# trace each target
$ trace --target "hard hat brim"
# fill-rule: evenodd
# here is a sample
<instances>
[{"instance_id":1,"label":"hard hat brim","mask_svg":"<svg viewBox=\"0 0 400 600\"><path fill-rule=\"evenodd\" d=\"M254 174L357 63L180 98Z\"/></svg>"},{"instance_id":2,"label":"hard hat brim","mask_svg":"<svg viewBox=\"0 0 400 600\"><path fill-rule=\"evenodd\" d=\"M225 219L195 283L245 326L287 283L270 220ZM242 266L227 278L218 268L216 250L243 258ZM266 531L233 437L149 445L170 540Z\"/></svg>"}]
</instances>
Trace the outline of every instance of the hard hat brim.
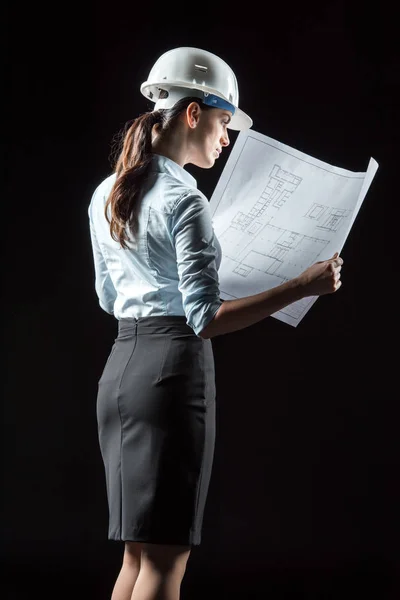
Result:
<instances>
[{"instance_id":1,"label":"hard hat brim","mask_svg":"<svg viewBox=\"0 0 400 600\"><path fill-rule=\"evenodd\" d=\"M247 130L251 128L253 124L252 119L244 112L240 109L236 107L235 113L232 117L227 127L230 129L238 131Z\"/></svg>"},{"instance_id":2,"label":"hard hat brim","mask_svg":"<svg viewBox=\"0 0 400 600\"><path fill-rule=\"evenodd\" d=\"M216 90L209 88L192 88L187 85L183 86L175 86L166 85L165 82L156 83L149 86L147 82L143 82L140 89L141 93L155 103L154 110L165 108L170 108L180 99L190 95L197 96L202 99L205 92L211 94L215 94ZM246 130L252 127L253 123L252 119L243 111L232 104L235 110L227 127L237 131ZM168 97L160 99L152 98L149 93L155 94L162 88L168 91Z\"/></svg>"}]
</instances>

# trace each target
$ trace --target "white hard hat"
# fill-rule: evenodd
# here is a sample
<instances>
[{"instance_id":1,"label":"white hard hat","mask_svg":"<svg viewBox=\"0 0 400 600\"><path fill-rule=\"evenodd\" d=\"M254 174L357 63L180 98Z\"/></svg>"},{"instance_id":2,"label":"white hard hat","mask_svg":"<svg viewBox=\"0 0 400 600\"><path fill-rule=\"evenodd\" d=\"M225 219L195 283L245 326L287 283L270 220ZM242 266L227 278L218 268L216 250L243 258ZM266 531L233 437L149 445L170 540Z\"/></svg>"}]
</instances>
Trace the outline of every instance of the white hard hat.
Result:
<instances>
[{"instance_id":1,"label":"white hard hat","mask_svg":"<svg viewBox=\"0 0 400 600\"><path fill-rule=\"evenodd\" d=\"M165 108L171 108L179 99L190 96L198 97L207 105L225 109L233 112L228 128L239 131L251 128L254 121L238 107L239 97L237 80L233 71L226 62L211 52L191 47L179 47L166 52L158 58L151 70L147 80L141 84L140 90L143 95L155 103L154 110Z\"/></svg>"}]
</instances>

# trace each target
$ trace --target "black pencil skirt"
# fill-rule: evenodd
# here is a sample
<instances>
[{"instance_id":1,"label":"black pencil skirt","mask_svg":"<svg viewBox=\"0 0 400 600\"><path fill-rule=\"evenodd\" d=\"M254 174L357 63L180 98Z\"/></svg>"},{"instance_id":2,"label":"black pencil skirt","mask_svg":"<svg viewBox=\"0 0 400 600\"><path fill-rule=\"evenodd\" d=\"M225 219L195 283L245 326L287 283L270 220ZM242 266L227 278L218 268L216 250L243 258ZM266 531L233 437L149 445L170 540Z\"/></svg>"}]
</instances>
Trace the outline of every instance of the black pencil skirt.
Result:
<instances>
[{"instance_id":1,"label":"black pencil skirt","mask_svg":"<svg viewBox=\"0 0 400 600\"><path fill-rule=\"evenodd\" d=\"M215 439L215 380L214 359L211 341L198 337L186 323L185 316L154 316L118 320L118 334L98 383L97 418L100 449L104 464L109 514L108 539L165 544L197 545L201 543L202 522L212 469Z\"/></svg>"}]
</instances>

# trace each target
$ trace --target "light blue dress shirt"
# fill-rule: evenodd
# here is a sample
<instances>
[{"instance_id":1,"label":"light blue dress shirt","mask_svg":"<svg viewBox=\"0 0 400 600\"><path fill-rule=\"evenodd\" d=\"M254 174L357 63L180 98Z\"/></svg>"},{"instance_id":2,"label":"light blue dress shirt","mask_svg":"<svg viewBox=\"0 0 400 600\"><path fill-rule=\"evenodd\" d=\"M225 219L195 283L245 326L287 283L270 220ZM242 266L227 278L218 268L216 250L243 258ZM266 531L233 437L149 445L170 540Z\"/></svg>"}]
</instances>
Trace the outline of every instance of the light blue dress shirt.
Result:
<instances>
[{"instance_id":1,"label":"light blue dress shirt","mask_svg":"<svg viewBox=\"0 0 400 600\"><path fill-rule=\"evenodd\" d=\"M138 232L135 237L127 230L129 236L128 249L122 248L120 244L112 239L104 211L105 203L111 191L116 175L109 176L97 187L91 199L88 210L90 233L94 262L95 288L101 308L119 320L123 318L164 315L175 315L186 316L186 321L197 336L212 319L223 302L220 298L218 272L221 261L221 248L213 229L208 199L198 188L194 177L170 158L153 153L148 178L141 192L139 200Z\"/></svg>"}]
</instances>

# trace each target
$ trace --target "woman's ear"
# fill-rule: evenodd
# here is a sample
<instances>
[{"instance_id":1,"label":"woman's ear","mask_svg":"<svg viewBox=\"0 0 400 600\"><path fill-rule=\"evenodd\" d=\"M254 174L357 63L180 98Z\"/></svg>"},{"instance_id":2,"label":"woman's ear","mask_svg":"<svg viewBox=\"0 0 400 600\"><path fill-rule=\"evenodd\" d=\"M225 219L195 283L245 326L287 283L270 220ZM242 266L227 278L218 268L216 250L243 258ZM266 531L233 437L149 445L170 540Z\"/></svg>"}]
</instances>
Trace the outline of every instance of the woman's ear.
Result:
<instances>
[{"instance_id":1,"label":"woman's ear","mask_svg":"<svg viewBox=\"0 0 400 600\"><path fill-rule=\"evenodd\" d=\"M153 125L151 134L152 136L152 143L153 143L160 133L161 125L160 123L157 123Z\"/></svg>"},{"instance_id":2,"label":"woman's ear","mask_svg":"<svg viewBox=\"0 0 400 600\"><path fill-rule=\"evenodd\" d=\"M197 102L191 102L188 106L186 110L187 123L191 128L195 128L197 126L200 116L201 112L201 108Z\"/></svg>"}]
</instances>

